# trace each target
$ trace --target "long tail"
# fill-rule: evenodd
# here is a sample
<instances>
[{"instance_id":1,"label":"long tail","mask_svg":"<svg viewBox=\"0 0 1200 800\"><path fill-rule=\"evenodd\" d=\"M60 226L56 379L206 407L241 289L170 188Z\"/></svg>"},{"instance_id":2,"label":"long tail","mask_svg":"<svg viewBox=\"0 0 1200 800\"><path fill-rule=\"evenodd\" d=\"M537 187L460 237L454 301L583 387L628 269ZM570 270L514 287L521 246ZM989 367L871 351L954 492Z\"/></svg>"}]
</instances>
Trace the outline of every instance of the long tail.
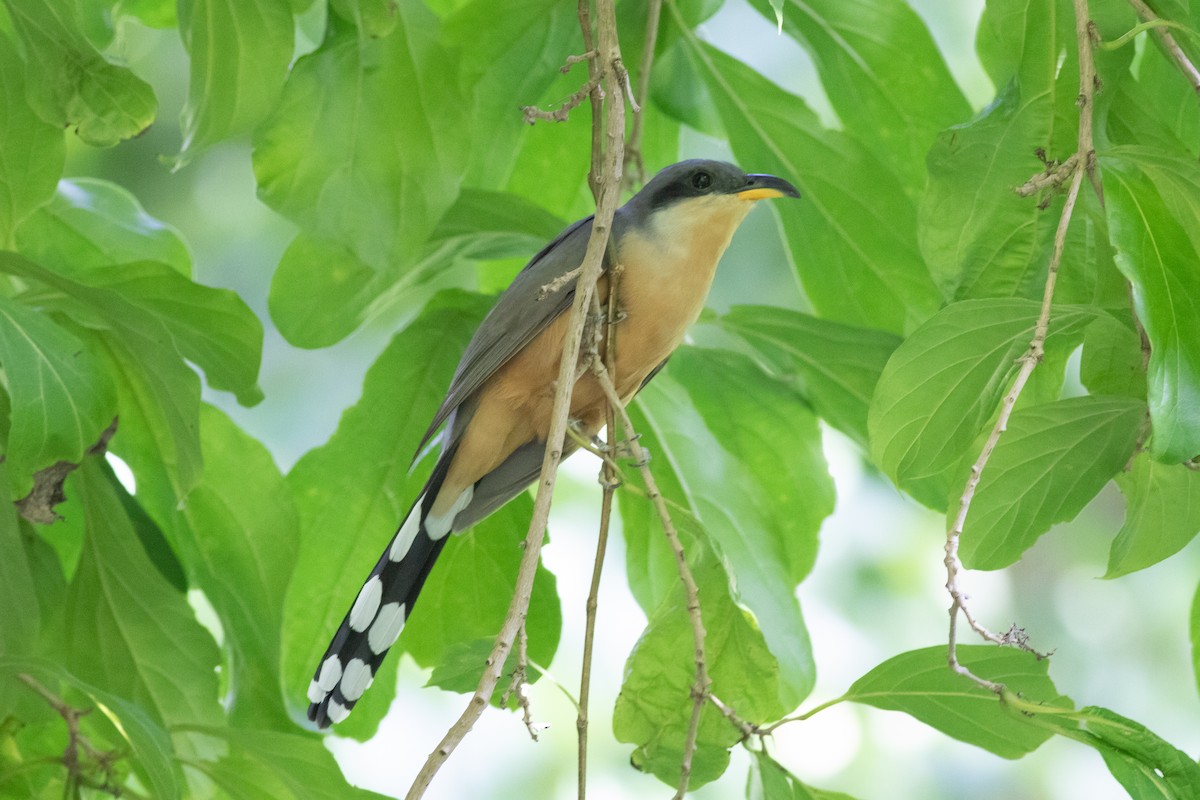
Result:
<instances>
[{"instance_id":1,"label":"long tail","mask_svg":"<svg viewBox=\"0 0 1200 800\"><path fill-rule=\"evenodd\" d=\"M430 512L446 474L453 453L445 453L425 488L366 580L326 651L308 688L308 717L322 728L344 720L371 683L386 654L397 639L427 577L443 547L457 515L472 500L473 488L465 490L446 514L434 516Z\"/></svg>"}]
</instances>

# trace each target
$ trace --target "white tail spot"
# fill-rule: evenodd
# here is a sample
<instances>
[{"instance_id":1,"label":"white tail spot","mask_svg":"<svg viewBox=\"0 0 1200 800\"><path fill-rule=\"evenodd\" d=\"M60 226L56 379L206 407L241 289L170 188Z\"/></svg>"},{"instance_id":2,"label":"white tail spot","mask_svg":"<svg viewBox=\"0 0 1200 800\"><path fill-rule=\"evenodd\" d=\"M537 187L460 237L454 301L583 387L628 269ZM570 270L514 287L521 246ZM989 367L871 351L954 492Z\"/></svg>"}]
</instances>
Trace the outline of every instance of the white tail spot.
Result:
<instances>
[{"instance_id":1,"label":"white tail spot","mask_svg":"<svg viewBox=\"0 0 1200 800\"><path fill-rule=\"evenodd\" d=\"M327 710L328 718L334 723L339 723L349 716L349 709L334 700L330 700Z\"/></svg>"},{"instance_id":2,"label":"white tail spot","mask_svg":"<svg viewBox=\"0 0 1200 800\"><path fill-rule=\"evenodd\" d=\"M420 529L421 505L423 497L418 498L412 510L394 538L389 553L389 561L398 562L407 554Z\"/></svg>"},{"instance_id":3,"label":"white tail spot","mask_svg":"<svg viewBox=\"0 0 1200 800\"><path fill-rule=\"evenodd\" d=\"M349 625L352 630L359 632L366 630L374 618L379 607L382 594L382 584L378 575L373 575L363 586L351 609L349 616Z\"/></svg>"},{"instance_id":4,"label":"white tail spot","mask_svg":"<svg viewBox=\"0 0 1200 800\"><path fill-rule=\"evenodd\" d=\"M431 514L426 518L424 526L429 537L435 541L441 539L451 531L455 517L470 503L473 497L473 486L469 486L459 495L450 508L445 514L436 516Z\"/></svg>"},{"instance_id":5,"label":"white tail spot","mask_svg":"<svg viewBox=\"0 0 1200 800\"><path fill-rule=\"evenodd\" d=\"M405 608L403 604L395 603L388 603L381 608L368 633L368 643L372 652L377 655L381 654L390 648L396 641L405 623Z\"/></svg>"},{"instance_id":6,"label":"white tail spot","mask_svg":"<svg viewBox=\"0 0 1200 800\"><path fill-rule=\"evenodd\" d=\"M343 671L340 659L336 654L329 656L322 664L319 675L315 681L323 692L327 693L332 690L340 679ZM312 702L319 702L315 700Z\"/></svg>"},{"instance_id":7,"label":"white tail spot","mask_svg":"<svg viewBox=\"0 0 1200 800\"><path fill-rule=\"evenodd\" d=\"M373 679L373 674L369 666L361 659L356 658L350 660L345 668L340 686L342 694L347 701L352 702L358 700L371 683Z\"/></svg>"}]
</instances>

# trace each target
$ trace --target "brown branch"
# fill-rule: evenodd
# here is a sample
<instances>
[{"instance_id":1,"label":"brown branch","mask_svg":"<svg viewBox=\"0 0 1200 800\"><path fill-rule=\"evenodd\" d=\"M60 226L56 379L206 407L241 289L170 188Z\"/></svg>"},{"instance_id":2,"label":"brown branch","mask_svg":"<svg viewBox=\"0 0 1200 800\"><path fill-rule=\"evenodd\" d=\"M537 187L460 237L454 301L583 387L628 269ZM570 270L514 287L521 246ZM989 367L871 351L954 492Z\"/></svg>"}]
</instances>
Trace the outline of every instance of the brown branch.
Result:
<instances>
[{"instance_id":1,"label":"brown branch","mask_svg":"<svg viewBox=\"0 0 1200 800\"><path fill-rule=\"evenodd\" d=\"M527 535L514 593L505 621L497 637L476 690L467 707L428 758L416 777L407 795L408 800L422 797L439 769L477 721L491 698L518 630L526 617L544 538L558 467L562 457L571 398L587 313L603 264L618 199L622 173L625 118L620 86L613 65L620 57L613 0L597 0L597 46L593 48L589 42L590 32L585 25L585 49L597 51L598 57L589 61L589 68L602 72L608 95L612 100L604 126L603 175L598 185L598 201L592 229L568 320L544 458L538 481L534 510ZM594 142L601 117L593 114ZM599 101L593 92L593 106Z\"/></svg>"},{"instance_id":2,"label":"brown branch","mask_svg":"<svg viewBox=\"0 0 1200 800\"><path fill-rule=\"evenodd\" d=\"M625 168L627 180L635 180L639 186L645 182L645 168L641 145L643 130L643 116L647 106L651 76L660 21L662 0L650 0L647 12L643 50L638 73L639 82L635 109L625 159Z\"/></svg>"},{"instance_id":3,"label":"brown branch","mask_svg":"<svg viewBox=\"0 0 1200 800\"><path fill-rule=\"evenodd\" d=\"M947 661L952 670L999 694L1004 691L1004 685L979 677L959 662L957 654L958 633L957 626L959 612L973 631L986 640L999 645L1016 646L1034 653L1040 658L1047 657L1029 648L1023 631L1014 627L1002 635L991 632L976 620L967 606L967 596L959 583L963 567L958 552L965 521L984 469L1001 436L1005 431L1017 400L1036 366L1042 361L1052 308L1053 294L1065 244L1065 238L1085 173L1094 174L1095 156L1092 135L1092 120L1095 84L1095 71L1092 56L1092 39L1087 0L1074 0L1075 22L1080 64L1080 120L1074 171L1055 235L1040 311L1028 349L1018 360L1020 367L1009 391L1003 399L997 420L970 472L953 523L947 531L944 562L947 572L946 588L951 597Z\"/></svg>"},{"instance_id":4,"label":"brown branch","mask_svg":"<svg viewBox=\"0 0 1200 800\"><path fill-rule=\"evenodd\" d=\"M1163 26L1157 26L1152 29L1152 34L1157 40L1166 57L1173 62L1191 86L1194 92L1200 95L1200 72L1183 51L1168 29ZM1154 11L1144 0L1129 0L1130 4L1144 21L1150 22L1160 19Z\"/></svg>"},{"instance_id":5,"label":"brown branch","mask_svg":"<svg viewBox=\"0 0 1200 800\"><path fill-rule=\"evenodd\" d=\"M590 190L595 200L599 203L605 150L604 146L603 119L603 93L600 82L605 70L601 48L597 47L592 28L589 0L578 0L577 13L586 52L593 54L588 60L589 80L596 82L597 88L589 95L592 115L590 164L587 179ZM621 105L617 99L620 95L614 91L614 104ZM613 37L615 41L616 35L614 22L613 29ZM625 111L622 106L622 119Z\"/></svg>"},{"instance_id":6,"label":"brown branch","mask_svg":"<svg viewBox=\"0 0 1200 800\"><path fill-rule=\"evenodd\" d=\"M701 613L698 587L687 561L683 546L649 466L648 455L638 440L634 427L604 364L597 358L592 361L593 372L620 424L626 445L640 470L650 499L656 508L662 528L674 555L678 573L685 588L688 612L693 634L695 669L695 680L692 691L694 701L692 714L685 739L680 781L674 800L681 800L686 793L690 779L701 713L711 693L711 679L707 672L705 652L705 631Z\"/></svg>"}]
</instances>

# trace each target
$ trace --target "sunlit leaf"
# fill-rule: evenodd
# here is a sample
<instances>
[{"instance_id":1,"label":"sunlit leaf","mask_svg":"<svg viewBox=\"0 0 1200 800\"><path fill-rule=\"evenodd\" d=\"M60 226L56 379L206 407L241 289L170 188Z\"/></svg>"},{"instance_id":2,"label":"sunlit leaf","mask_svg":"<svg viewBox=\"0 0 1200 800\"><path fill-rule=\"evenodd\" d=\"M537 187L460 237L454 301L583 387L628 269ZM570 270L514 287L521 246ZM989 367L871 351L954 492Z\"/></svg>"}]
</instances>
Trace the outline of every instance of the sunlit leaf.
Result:
<instances>
[{"instance_id":1,"label":"sunlit leaf","mask_svg":"<svg viewBox=\"0 0 1200 800\"><path fill-rule=\"evenodd\" d=\"M99 54L85 34L78 3L58 3L54 0L27 0L27 2L7 4L14 30L24 44L31 73L39 75L28 91L29 101L42 119L57 126L73 128L83 142L97 146L110 146L140 133L154 120L157 104L152 88L126 68L112 64Z\"/></svg>"},{"instance_id":2,"label":"sunlit leaf","mask_svg":"<svg viewBox=\"0 0 1200 800\"><path fill-rule=\"evenodd\" d=\"M58 461L79 462L86 450L96 444L116 414L116 394L112 382L95 358L76 337L58 325L48 316L0 295L0 364L3 368L11 404L11 424L5 454L9 481L16 497L23 497L33 484L33 473Z\"/></svg>"},{"instance_id":3,"label":"sunlit leaf","mask_svg":"<svg viewBox=\"0 0 1200 800\"><path fill-rule=\"evenodd\" d=\"M931 508L944 509L951 485L960 477L957 471L964 454L991 415L1017 369L1016 359L1028 348L1039 311L1037 302L1015 299L963 301L948 306L904 341L891 357L875 389L868 418L872 459L903 489ZM1054 309L1046 349L1072 349L1093 317L1087 310L1069 307Z\"/></svg>"},{"instance_id":4,"label":"sunlit leaf","mask_svg":"<svg viewBox=\"0 0 1200 800\"><path fill-rule=\"evenodd\" d=\"M1151 566L1181 550L1200 532L1200 473L1181 465L1164 465L1143 454L1134 459L1130 471L1117 476L1116 481L1126 499L1126 512L1124 524L1111 546L1108 567L1104 577L1114 578Z\"/></svg>"},{"instance_id":5,"label":"sunlit leaf","mask_svg":"<svg viewBox=\"0 0 1200 800\"><path fill-rule=\"evenodd\" d=\"M225 415L209 406L201 407L200 431L205 473L174 517L173 538L189 566L191 581L204 592L220 618L226 647L230 650L231 720L244 727L286 727L289 723L282 697L280 674L280 634L283 603L294 566L298 540L298 521L290 490L266 449L234 425Z\"/></svg>"},{"instance_id":6,"label":"sunlit leaf","mask_svg":"<svg viewBox=\"0 0 1200 800\"><path fill-rule=\"evenodd\" d=\"M854 800L852 797L843 793L817 789L803 783L787 771L764 750L753 752L747 787L747 800Z\"/></svg>"},{"instance_id":7,"label":"sunlit leaf","mask_svg":"<svg viewBox=\"0 0 1200 800\"><path fill-rule=\"evenodd\" d=\"M996 694L980 686L967 677L954 674L947 665L945 644L904 653L887 660L853 683L843 699L884 709L902 711L952 737L983 748L1001 757L1015 759L1033 751L1052 735L1051 731L1029 724L1020 713L1007 708ZM1048 662L1014 649L979 645L959 645L957 649L959 661L977 675L1002 684L1026 700L1049 707L1071 708L1070 700L1058 693L1048 676Z\"/></svg>"},{"instance_id":8,"label":"sunlit leaf","mask_svg":"<svg viewBox=\"0 0 1200 800\"><path fill-rule=\"evenodd\" d=\"M0 606L14 610L0 628L0 653L12 656L31 654L42 624L42 611L36 588L36 577L22 542L22 532L16 511L12 504L12 498L7 478L0 479L0 551L6 555L0 562ZM2 465L0 473L8 472L8 465Z\"/></svg>"},{"instance_id":9,"label":"sunlit leaf","mask_svg":"<svg viewBox=\"0 0 1200 800\"><path fill-rule=\"evenodd\" d=\"M218 738L228 744L228 754L218 761L196 762L192 765L199 769L234 800L381 800L385 796L350 786L343 777L332 755L316 737L265 730L245 730L222 727L196 727L190 729L197 733Z\"/></svg>"},{"instance_id":10,"label":"sunlit leaf","mask_svg":"<svg viewBox=\"0 0 1200 800\"><path fill-rule=\"evenodd\" d=\"M753 6L801 44L812 56L829 100L848 131L867 146L914 194L925 185L925 157L939 130L969 118L970 109L920 17L903 0L758 0Z\"/></svg>"},{"instance_id":11,"label":"sunlit leaf","mask_svg":"<svg viewBox=\"0 0 1200 800\"><path fill-rule=\"evenodd\" d=\"M190 54L190 83L188 97L181 114L182 142L181 157L190 157L203 148L228 138L249 132L271 113L277 103L293 51L293 18L289 0L181 0L178 7L180 33Z\"/></svg>"},{"instance_id":12,"label":"sunlit leaf","mask_svg":"<svg viewBox=\"0 0 1200 800\"><path fill-rule=\"evenodd\" d=\"M18 56L13 42L0 30L0 124L0 152L6 155L0 159L0 247L11 246L13 231L26 216L50 199L63 168L64 144L61 130L38 117L26 100L27 86L27 69Z\"/></svg>"},{"instance_id":13,"label":"sunlit leaf","mask_svg":"<svg viewBox=\"0 0 1200 800\"><path fill-rule=\"evenodd\" d=\"M793 587L810 571L816 551L816 533L823 518L832 511L832 487L824 461L816 420L797 394L768 378L747 359L724 351L685 349L677 351L666 370L641 392L635 422L655 460L655 476L665 497L683 506L702 525L730 571L736 590L735 600L751 611L781 669L781 703L790 708L798 704L812 687L812 661ZM629 546L628 568L632 590L648 614L653 612L677 581L672 559L650 507L620 498Z\"/></svg>"},{"instance_id":14,"label":"sunlit leaf","mask_svg":"<svg viewBox=\"0 0 1200 800\"><path fill-rule=\"evenodd\" d=\"M979 481L965 525L960 552L964 564L974 569L996 569L1014 563L1051 525L1073 519L1129 461L1145 412L1145 404L1132 398L1084 396L1018 409L1013 413Z\"/></svg>"},{"instance_id":15,"label":"sunlit leaf","mask_svg":"<svg viewBox=\"0 0 1200 800\"><path fill-rule=\"evenodd\" d=\"M875 386L889 357L900 343L900 338L886 332L840 324L778 307L758 306L737 306L720 319L720 324L748 342L778 377L793 381L823 419L865 445L867 441L867 413Z\"/></svg>"},{"instance_id":16,"label":"sunlit leaf","mask_svg":"<svg viewBox=\"0 0 1200 800\"><path fill-rule=\"evenodd\" d=\"M1117 264L1132 284L1135 307L1150 340L1151 350L1148 371L1148 398L1152 423L1149 451L1158 460L1168 463L1183 461L1200 454L1200 339L1187 333L1200 329L1200 274L1193 268L1200 255L1200 168L1186 158L1161 155L1143 148L1116 148L1103 160L1109 225L1117 251Z\"/></svg>"}]
</instances>

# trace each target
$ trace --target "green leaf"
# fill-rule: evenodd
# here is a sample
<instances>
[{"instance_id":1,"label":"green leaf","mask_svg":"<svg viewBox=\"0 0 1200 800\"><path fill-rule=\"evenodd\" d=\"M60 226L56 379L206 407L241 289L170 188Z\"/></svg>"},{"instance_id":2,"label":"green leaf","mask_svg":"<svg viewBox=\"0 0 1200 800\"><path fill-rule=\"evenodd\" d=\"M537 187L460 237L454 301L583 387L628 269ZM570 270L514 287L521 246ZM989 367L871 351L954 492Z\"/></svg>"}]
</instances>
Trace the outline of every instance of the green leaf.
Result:
<instances>
[{"instance_id":1,"label":"green leaf","mask_svg":"<svg viewBox=\"0 0 1200 800\"><path fill-rule=\"evenodd\" d=\"M1104 708L1089 706L1078 711L1055 714L1033 714L1034 721L1059 734L1091 746L1100 753L1113 775L1135 800L1186 800L1200 795L1200 766L1188 755L1163 740L1142 725Z\"/></svg>"},{"instance_id":2,"label":"green leaf","mask_svg":"<svg viewBox=\"0 0 1200 800\"><path fill-rule=\"evenodd\" d=\"M174 750L166 731L139 704L83 681L58 664L39 658L16 658L6 654L0 656L0 677L8 679L18 674L29 674L44 684L53 686L62 685L70 686L86 695L120 738L128 745L135 772L160 800L173 800L180 797L180 782L174 762Z\"/></svg>"},{"instance_id":3,"label":"green leaf","mask_svg":"<svg viewBox=\"0 0 1200 800\"><path fill-rule=\"evenodd\" d=\"M33 473L61 461L78 463L87 449L95 445L116 414L116 395L112 382L80 341L46 316L16 301L0 296L0 357L11 402L11 425L5 451L10 483L16 497L23 497L33 485Z\"/></svg>"},{"instance_id":4,"label":"green leaf","mask_svg":"<svg viewBox=\"0 0 1200 800\"><path fill-rule=\"evenodd\" d=\"M765 306L736 306L720 320L720 325L749 343L775 374L792 382L800 393L808 399L819 416L863 445L867 443L867 413L875 386L889 357L900 343L900 338L886 332L840 324L782 308Z\"/></svg>"},{"instance_id":5,"label":"green leaf","mask_svg":"<svg viewBox=\"0 0 1200 800\"><path fill-rule=\"evenodd\" d=\"M1105 578L1114 578L1154 565L1182 549L1200 532L1200 473L1180 465L1163 465L1141 453L1133 462L1131 471L1117 476L1116 481L1126 499L1126 512L1124 524L1112 544Z\"/></svg>"},{"instance_id":6,"label":"green leaf","mask_svg":"<svg viewBox=\"0 0 1200 800\"><path fill-rule=\"evenodd\" d=\"M9 247L16 227L27 216L50 199L63 168L65 152L62 131L38 117L27 101L27 94L30 90L26 67L19 58L11 40L0 31L0 153L5 154L0 160L0 247Z\"/></svg>"},{"instance_id":7,"label":"green leaf","mask_svg":"<svg viewBox=\"0 0 1200 800\"><path fill-rule=\"evenodd\" d=\"M67 273L120 263L150 261L167 264L182 275L190 277L192 272L191 256L178 231L147 214L135 197L123 187L101 179L82 177L61 180L51 201L36 212L18 229L16 239L18 251L30 260Z\"/></svg>"},{"instance_id":8,"label":"green leaf","mask_svg":"<svg viewBox=\"0 0 1200 800\"><path fill-rule=\"evenodd\" d=\"M811 689L813 676L811 656L794 587L809 571L815 558L817 529L833 507L833 487L825 466L817 421L795 393L765 375L747 358L725 351L684 348L675 353L667 370L639 394L636 424L655 460L655 477L664 496L681 505L705 528L731 574L737 600L753 613L771 651L781 666L780 702L787 708L795 707ZM631 588L646 612L651 614L677 582L673 561L650 507L620 498L629 547L628 560Z\"/></svg>"},{"instance_id":9,"label":"green leaf","mask_svg":"<svg viewBox=\"0 0 1200 800\"><path fill-rule=\"evenodd\" d=\"M134 17L148 27L162 29L176 27L177 22L176 9L176 4L170 0L117 0L113 12L113 17L120 15L126 15Z\"/></svg>"},{"instance_id":10,"label":"green leaf","mask_svg":"<svg viewBox=\"0 0 1200 800\"><path fill-rule=\"evenodd\" d=\"M31 653L43 624L43 610L38 596L34 569L30 563L22 538L28 533L23 533L6 479L0 479L0 551L6 555L0 561L0 608L11 609L0 629L0 652L9 656L26 655ZM9 465L0 463L0 472L6 472Z\"/></svg>"},{"instance_id":11,"label":"green leaf","mask_svg":"<svg viewBox=\"0 0 1200 800\"><path fill-rule=\"evenodd\" d=\"M923 188L926 180L925 157L938 131L970 117L970 109L921 18L901 0L789 0L779 0L754 2L755 9L775 22L806 49L813 58L825 92L847 131L869 148L915 195Z\"/></svg>"},{"instance_id":12,"label":"green leaf","mask_svg":"<svg viewBox=\"0 0 1200 800\"><path fill-rule=\"evenodd\" d=\"M373 38L388 36L395 29L397 22L397 6L392 0L332 0L331 6L334 13L346 20L351 21L363 35Z\"/></svg>"},{"instance_id":13,"label":"green leaf","mask_svg":"<svg viewBox=\"0 0 1200 800\"><path fill-rule=\"evenodd\" d=\"M785 92L742 63L697 40L688 30L685 34L693 64L709 88L736 157L748 170L773 172L794 182L803 196L799 202L777 208L794 262L811 303L821 316L840 322L898 332L912 329L934 313L941 299L917 248L915 207L898 180L873 156L845 134L825 129L800 98Z\"/></svg>"},{"instance_id":14,"label":"green leaf","mask_svg":"<svg viewBox=\"0 0 1200 800\"><path fill-rule=\"evenodd\" d=\"M1156 153L1146 148L1120 147L1103 159L1109 225L1117 253L1117 264L1133 286L1134 305L1151 342L1151 353L1148 368L1148 396L1152 425L1149 449L1154 458L1165 463L1181 462L1200 454L1200 339L1187 333L1200 329L1200 275L1193 267L1200 255L1200 167L1185 158Z\"/></svg>"},{"instance_id":15,"label":"green leaf","mask_svg":"<svg viewBox=\"0 0 1200 800\"><path fill-rule=\"evenodd\" d=\"M945 644L904 653L887 660L856 681L842 699L888 710L902 711L949 736L985 749L1004 758L1015 759L1031 752L1049 738L1050 732L1028 723L1021 713L1012 710L993 693L964 676L953 673L947 665ZM1003 684L1031 705L1070 709L1070 699L1059 694L1048 676L1048 662L1014 649L980 645L958 645L958 660L978 676Z\"/></svg>"},{"instance_id":16,"label":"green leaf","mask_svg":"<svg viewBox=\"0 0 1200 800\"><path fill-rule=\"evenodd\" d=\"M786 770L764 750L753 751L746 793L747 800L855 800L850 796L842 793L818 789L804 784Z\"/></svg>"},{"instance_id":17,"label":"green leaf","mask_svg":"<svg viewBox=\"0 0 1200 800\"><path fill-rule=\"evenodd\" d=\"M636 768L652 773L671 786L678 783L684 742L694 708L693 691L695 682L694 637L682 584L677 580L674 588L650 617L649 623L626 662L625 675L613 714L614 734L618 740L637 745L631 759ZM700 593L700 606L705 629L705 658L714 694L748 721L762 723L782 715L787 710L780 702L780 665L769 649L751 614L734 603L730 595L727 574L710 547L695 539L689 558ZM740 740L740 733L713 705L706 703L701 713L690 785L696 788L721 776L729 762L728 750ZM676 518L679 524L695 530L695 523L684 516Z\"/></svg>"},{"instance_id":18,"label":"green leaf","mask_svg":"<svg viewBox=\"0 0 1200 800\"><path fill-rule=\"evenodd\" d=\"M1189 629L1192 648L1191 652L1193 672L1198 688L1200 688L1200 587L1198 587L1191 609Z\"/></svg>"},{"instance_id":19,"label":"green leaf","mask_svg":"<svg viewBox=\"0 0 1200 800\"><path fill-rule=\"evenodd\" d=\"M78 4L46 0L28 0L19 3L8 0L7 6L15 32L23 42L30 72L39 78L29 86L29 101L43 120L60 128L72 127L83 142L96 146L110 146L141 133L154 119L157 105L152 88L127 69L110 63L97 52L85 34Z\"/></svg>"},{"instance_id":20,"label":"green leaf","mask_svg":"<svg viewBox=\"0 0 1200 800\"><path fill-rule=\"evenodd\" d=\"M485 656L503 624L512 597L533 505L528 494L522 494L468 531L453 537L437 560L399 644L420 665L431 668L445 663L455 649L483 640L489 641ZM550 665L558 645L562 624L555 577L540 563L535 576L526 624L529 660L535 664ZM479 658L471 671L470 690L474 689L484 668L484 658Z\"/></svg>"},{"instance_id":21,"label":"green leaf","mask_svg":"<svg viewBox=\"0 0 1200 800\"><path fill-rule=\"evenodd\" d=\"M300 59L293 68L277 110L255 134L254 167L262 200L297 224L312 239L343 249L369 270L390 271L387 287L411 268L437 221L457 196L463 164L461 154L465 133L462 102L452 59L437 41L439 23L422 4L398 3L398 32L381 39L362 39L352 26L334 25L319 50ZM327 268L312 264L311 306L326 304Z\"/></svg>"},{"instance_id":22,"label":"green leaf","mask_svg":"<svg viewBox=\"0 0 1200 800\"><path fill-rule=\"evenodd\" d=\"M273 278L269 300L271 316L289 342L299 347L314 348L333 345L411 288L420 279L458 259L496 259L532 256L565 226L560 220L519 196L510 193L465 189L439 222L414 266L377 272L358 259L348 247L300 233L288 247Z\"/></svg>"},{"instance_id":23,"label":"green leaf","mask_svg":"<svg viewBox=\"0 0 1200 800\"><path fill-rule=\"evenodd\" d=\"M0 253L0 271L42 282L85 304L102 318L106 326L125 337L137 337L174 348L178 355L200 366L212 388L234 392L243 405L253 405L263 397L256 383L262 344L262 328L257 318L235 292L203 286L192 282L167 265L155 261L91 267L67 272L54 271L10 253Z\"/></svg>"},{"instance_id":24,"label":"green leaf","mask_svg":"<svg viewBox=\"0 0 1200 800\"><path fill-rule=\"evenodd\" d=\"M491 303L491 299L448 292L433 301L419 318L395 337L365 376L361 400L343 414L338 429L326 444L302 456L287 477L299 511L301 533L297 561L284 607L283 648L284 685L290 702L301 702L317 662L378 554L382 551L426 479L427 461L409 473L413 455L442 398L463 350ZM393 698L387 670L395 670L395 659L389 659L346 723L338 729L345 735L369 737Z\"/></svg>"},{"instance_id":25,"label":"green leaf","mask_svg":"<svg viewBox=\"0 0 1200 800\"><path fill-rule=\"evenodd\" d=\"M243 730L234 728L193 726L188 729L200 734L215 737L228 743L229 753L219 761L188 762L190 766L199 769L234 800L382 800L384 796L350 786L346 781L332 755L318 738L265 730Z\"/></svg>"},{"instance_id":26,"label":"green leaf","mask_svg":"<svg viewBox=\"0 0 1200 800\"><path fill-rule=\"evenodd\" d=\"M277 103L293 52L293 18L289 0L240 0L236 4L220 0L182 0L179 4L179 29L190 55L190 83L188 97L181 114L182 142L181 158L192 156L205 147L252 130L272 112Z\"/></svg>"},{"instance_id":27,"label":"green leaf","mask_svg":"<svg viewBox=\"0 0 1200 800\"><path fill-rule=\"evenodd\" d=\"M903 342L890 359L876 387L868 418L872 460L904 490L927 506L944 511L951 486L961 477L958 472L963 456L994 411L1017 368L1016 360L1028 347L1040 309L1036 302L1014 298L964 301L946 307ZM1053 311L1046 350L1072 349L1093 317L1087 309L1064 307Z\"/></svg>"},{"instance_id":28,"label":"green leaf","mask_svg":"<svg viewBox=\"0 0 1200 800\"><path fill-rule=\"evenodd\" d=\"M298 520L291 492L267 450L212 406L201 407L200 426L205 475L175 514L172 536L190 568L193 585L204 591L220 619L230 656L231 722L242 727L289 727L280 678L280 639L284 599L296 559Z\"/></svg>"},{"instance_id":29,"label":"green leaf","mask_svg":"<svg viewBox=\"0 0 1200 800\"><path fill-rule=\"evenodd\" d=\"M147 557L105 473L108 468L96 459L88 459L69 479L82 499L86 530L83 556L66 595L63 636L64 666L81 679L120 696L132 699L168 726L183 723L217 724L224 718L217 700L217 647L208 633L196 620L184 595L168 585Z\"/></svg>"},{"instance_id":30,"label":"green leaf","mask_svg":"<svg viewBox=\"0 0 1200 800\"><path fill-rule=\"evenodd\" d=\"M962 562L972 569L997 569L1013 563L1055 523L1072 520L1125 465L1131 457L1145 411L1145 404L1132 398L1083 396L1015 410L981 477L966 521L961 546Z\"/></svg>"},{"instance_id":31,"label":"green leaf","mask_svg":"<svg viewBox=\"0 0 1200 800\"><path fill-rule=\"evenodd\" d=\"M1110 315L1101 314L1085 331L1080 370L1080 380L1092 394L1106 394L1142 398L1146 398L1146 380L1140 339L1130 324L1124 324Z\"/></svg>"}]
</instances>

